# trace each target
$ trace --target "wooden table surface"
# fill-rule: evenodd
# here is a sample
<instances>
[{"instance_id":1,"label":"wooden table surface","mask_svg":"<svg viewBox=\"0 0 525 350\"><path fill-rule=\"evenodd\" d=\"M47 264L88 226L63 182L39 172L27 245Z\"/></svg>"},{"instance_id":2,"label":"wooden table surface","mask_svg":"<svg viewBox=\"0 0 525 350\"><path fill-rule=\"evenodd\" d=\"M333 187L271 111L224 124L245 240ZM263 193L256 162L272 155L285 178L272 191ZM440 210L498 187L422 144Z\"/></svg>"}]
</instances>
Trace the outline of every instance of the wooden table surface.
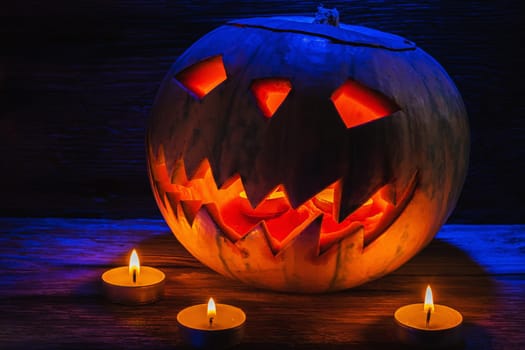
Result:
<instances>
[{"instance_id":1,"label":"wooden table surface","mask_svg":"<svg viewBox=\"0 0 525 350\"><path fill-rule=\"evenodd\" d=\"M220 276L198 262L185 251L161 220L60 219L54 218L25 219L21 218L0 218L0 349L120 348L183 349L176 323L176 313L188 305L206 302L210 295L218 302L236 305L246 311L247 319L244 339L237 349L405 349L396 339L393 313L401 305L422 302L424 289L428 283L433 287L435 302L448 305L461 311L464 317L463 344L458 349L525 349L525 336L522 328L525 323L525 225L449 225L444 227L429 246L403 267L386 277L347 291L321 295L304 295L277 293L258 290ZM163 270L167 276L164 299L154 304L136 307L113 304L105 300L102 294L100 276L108 268L126 264L126 258L132 247L137 247L143 263Z\"/></svg>"}]
</instances>

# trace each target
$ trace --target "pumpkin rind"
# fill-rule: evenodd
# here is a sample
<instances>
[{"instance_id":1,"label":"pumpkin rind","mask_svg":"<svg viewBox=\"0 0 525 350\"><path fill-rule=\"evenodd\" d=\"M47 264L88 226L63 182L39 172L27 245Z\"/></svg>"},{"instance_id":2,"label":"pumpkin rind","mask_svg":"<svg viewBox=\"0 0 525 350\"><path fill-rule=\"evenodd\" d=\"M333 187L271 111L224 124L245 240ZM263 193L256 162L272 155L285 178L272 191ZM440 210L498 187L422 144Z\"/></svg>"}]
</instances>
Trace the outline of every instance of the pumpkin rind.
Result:
<instances>
[{"instance_id":1,"label":"pumpkin rind","mask_svg":"<svg viewBox=\"0 0 525 350\"><path fill-rule=\"evenodd\" d=\"M339 28L328 28L307 22L313 19L278 17L234 21L207 34L180 56L168 73L160 89L153 108L147 139L150 179L160 210L176 237L196 258L220 273L259 287L285 291L322 292L350 288L393 271L413 256L429 242L449 216L459 196L468 164L469 138L467 116L461 97L449 76L435 60L411 42L397 36L361 27L344 25ZM344 218L362 204L383 184L391 184L399 198L417 173L417 185L405 208L382 234L364 247L362 230L353 232L324 251L319 251L320 217L313 218L301 233L287 241L279 252L273 251L263 222L239 240L234 240L215 219L218 204L181 201L172 184L182 185L198 175L204 161L208 162L216 185L225 187L235 178L240 178L253 208L276 188L283 185L293 208L299 207L330 184L338 180L342 183L339 220ZM333 92L349 78L384 95L401 108L391 115L353 128L346 128L330 98ZM175 80L177 73L201 61L218 55L222 57L228 78L198 101ZM264 117L250 88L254 79L283 78L291 82L292 89L270 119Z\"/></svg>"}]
</instances>

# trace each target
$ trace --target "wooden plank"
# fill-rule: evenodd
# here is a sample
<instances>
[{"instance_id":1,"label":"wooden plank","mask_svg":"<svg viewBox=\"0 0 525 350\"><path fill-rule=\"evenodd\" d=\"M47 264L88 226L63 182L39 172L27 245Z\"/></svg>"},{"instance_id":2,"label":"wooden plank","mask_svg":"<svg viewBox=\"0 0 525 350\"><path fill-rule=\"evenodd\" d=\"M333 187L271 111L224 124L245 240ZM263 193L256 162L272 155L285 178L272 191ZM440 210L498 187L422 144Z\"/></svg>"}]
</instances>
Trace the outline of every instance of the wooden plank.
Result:
<instances>
[{"instance_id":1,"label":"wooden plank","mask_svg":"<svg viewBox=\"0 0 525 350\"><path fill-rule=\"evenodd\" d=\"M426 283L432 284L436 302L446 304L460 310L465 318L464 349L504 349L525 347L525 339L520 327L525 321L525 225L446 225L430 245L408 263L390 275L362 286L343 292L320 295L287 294L258 290L227 279L206 268L189 255L175 239L162 220L54 219L0 218L0 338L2 349L43 348L143 348L147 346L161 349L179 347L181 340L175 321L177 312L189 305L205 302L212 295L218 302L236 305L246 310L248 319L245 338L239 349L264 349L268 348L293 349L403 349L396 339L392 314L398 306L421 301ZM156 304L138 307L122 306L107 302L101 294L100 275L108 268L124 264L131 247L137 247L145 264L163 269L167 276L165 298Z\"/></svg>"}]
</instances>

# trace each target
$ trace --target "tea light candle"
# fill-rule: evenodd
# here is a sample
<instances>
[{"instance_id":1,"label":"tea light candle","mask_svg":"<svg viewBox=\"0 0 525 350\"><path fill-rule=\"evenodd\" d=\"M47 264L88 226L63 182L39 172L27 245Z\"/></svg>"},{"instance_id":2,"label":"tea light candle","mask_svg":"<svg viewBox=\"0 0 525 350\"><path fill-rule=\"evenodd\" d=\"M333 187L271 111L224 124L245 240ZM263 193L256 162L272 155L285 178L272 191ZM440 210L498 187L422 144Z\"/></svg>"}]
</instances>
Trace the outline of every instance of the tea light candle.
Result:
<instances>
[{"instance_id":1,"label":"tea light candle","mask_svg":"<svg viewBox=\"0 0 525 350\"><path fill-rule=\"evenodd\" d=\"M165 274L161 271L153 267L141 266L138 256L134 248L129 259L129 266L118 267L104 272L102 278L105 294L108 299L114 302L124 304L145 304L154 302L161 298L164 290Z\"/></svg>"},{"instance_id":2,"label":"tea light candle","mask_svg":"<svg viewBox=\"0 0 525 350\"><path fill-rule=\"evenodd\" d=\"M434 304L431 288L427 286L424 304L414 304L403 306L396 310L394 316L397 326L397 332L401 341L408 344L438 348L448 347L457 344L461 341L461 326L463 319L462 315L456 310L447 306Z\"/></svg>"},{"instance_id":3,"label":"tea light candle","mask_svg":"<svg viewBox=\"0 0 525 350\"><path fill-rule=\"evenodd\" d=\"M222 349L230 347L240 343L244 333L244 327L246 316L244 312L239 308L230 305L222 304L215 304L213 298L210 298L208 304L201 304L188 307L179 312L177 316L177 320L183 341L192 346L197 348Z\"/></svg>"}]
</instances>

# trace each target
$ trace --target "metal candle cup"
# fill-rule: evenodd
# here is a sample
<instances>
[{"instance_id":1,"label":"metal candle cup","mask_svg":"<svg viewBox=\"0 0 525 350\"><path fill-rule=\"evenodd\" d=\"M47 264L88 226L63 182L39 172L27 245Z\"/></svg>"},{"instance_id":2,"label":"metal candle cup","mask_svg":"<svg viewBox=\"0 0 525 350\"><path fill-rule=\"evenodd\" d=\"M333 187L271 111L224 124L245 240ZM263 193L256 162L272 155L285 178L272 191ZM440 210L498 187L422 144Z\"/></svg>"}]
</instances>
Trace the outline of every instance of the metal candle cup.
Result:
<instances>
[{"instance_id":1,"label":"metal candle cup","mask_svg":"<svg viewBox=\"0 0 525 350\"><path fill-rule=\"evenodd\" d=\"M179 326L182 339L186 343L196 348L213 349L223 349L231 347L241 342L244 332L244 327L246 316L244 312L239 308L230 305L222 304L216 304L216 312L210 314L209 309L210 303L214 301L211 299L208 304L201 304L188 307L179 312L177 316L177 321Z\"/></svg>"},{"instance_id":2,"label":"metal candle cup","mask_svg":"<svg viewBox=\"0 0 525 350\"><path fill-rule=\"evenodd\" d=\"M412 304L401 307L394 313L396 324L398 338L404 343L413 345L424 346L428 348L441 348L450 347L458 344L462 341L461 326L463 319L462 315L456 310L447 306L436 304L431 300L431 310L427 303ZM427 288L427 296L429 293L429 288Z\"/></svg>"},{"instance_id":3,"label":"metal candle cup","mask_svg":"<svg viewBox=\"0 0 525 350\"><path fill-rule=\"evenodd\" d=\"M117 267L107 271L102 276L103 287L106 297L113 302L118 303L132 305L146 304L154 302L158 300L162 297L164 291L165 275L162 271L152 267L140 266L135 250L134 250L136 265L133 265L133 252L130 261L130 266Z\"/></svg>"}]
</instances>

